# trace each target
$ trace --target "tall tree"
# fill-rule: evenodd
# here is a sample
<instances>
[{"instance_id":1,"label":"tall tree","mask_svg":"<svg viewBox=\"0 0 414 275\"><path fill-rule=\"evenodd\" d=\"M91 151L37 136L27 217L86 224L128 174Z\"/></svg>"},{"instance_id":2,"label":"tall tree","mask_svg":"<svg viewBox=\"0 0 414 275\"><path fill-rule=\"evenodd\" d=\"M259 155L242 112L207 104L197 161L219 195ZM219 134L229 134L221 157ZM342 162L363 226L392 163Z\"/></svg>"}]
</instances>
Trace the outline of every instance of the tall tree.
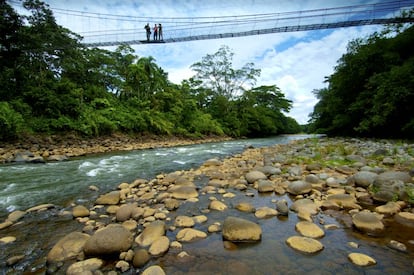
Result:
<instances>
[{"instance_id":1,"label":"tall tree","mask_svg":"<svg viewBox=\"0 0 414 275\"><path fill-rule=\"evenodd\" d=\"M215 54L208 54L199 62L194 63L191 67L196 73L194 77L195 81L200 81L200 84L216 93L219 96L223 96L229 100L234 99L241 95L244 91L249 89L255 85L258 76L260 76L260 69L255 69L253 63L246 63L241 69L234 69L233 66L232 61L234 54L228 46L222 46Z\"/></svg>"}]
</instances>

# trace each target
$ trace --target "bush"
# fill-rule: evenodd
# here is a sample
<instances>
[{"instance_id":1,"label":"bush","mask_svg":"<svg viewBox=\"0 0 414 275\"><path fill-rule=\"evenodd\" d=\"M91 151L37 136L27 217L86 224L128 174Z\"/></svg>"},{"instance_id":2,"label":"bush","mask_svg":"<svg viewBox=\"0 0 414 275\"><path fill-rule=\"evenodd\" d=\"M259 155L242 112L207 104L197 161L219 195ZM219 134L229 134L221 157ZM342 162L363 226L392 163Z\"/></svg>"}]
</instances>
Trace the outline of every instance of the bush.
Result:
<instances>
[{"instance_id":1,"label":"bush","mask_svg":"<svg viewBox=\"0 0 414 275\"><path fill-rule=\"evenodd\" d=\"M16 138L23 128L23 122L24 122L23 118L20 113L17 112L12 108L10 106L7 102L0 102L0 140L8 140Z\"/></svg>"}]
</instances>

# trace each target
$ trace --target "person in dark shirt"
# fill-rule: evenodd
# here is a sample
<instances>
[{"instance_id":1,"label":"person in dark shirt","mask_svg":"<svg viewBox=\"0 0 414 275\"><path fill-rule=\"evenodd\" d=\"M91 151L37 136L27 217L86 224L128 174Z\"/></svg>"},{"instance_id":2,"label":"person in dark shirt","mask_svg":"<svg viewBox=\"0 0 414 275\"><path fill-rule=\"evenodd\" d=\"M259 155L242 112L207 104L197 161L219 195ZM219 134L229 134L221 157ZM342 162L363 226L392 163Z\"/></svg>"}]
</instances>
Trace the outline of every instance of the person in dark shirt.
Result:
<instances>
[{"instance_id":1,"label":"person in dark shirt","mask_svg":"<svg viewBox=\"0 0 414 275\"><path fill-rule=\"evenodd\" d=\"M162 25L160 24L158 24L158 38L159 40L163 40Z\"/></svg>"},{"instance_id":2,"label":"person in dark shirt","mask_svg":"<svg viewBox=\"0 0 414 275\"><path fill-rule=\"evenodd\" d=\"M151 32L150 28L149 23L147 23L144 28L145 28L146 32L147 41L149 42L150 40L150 36Z\"/></svg>"}]
</instances>

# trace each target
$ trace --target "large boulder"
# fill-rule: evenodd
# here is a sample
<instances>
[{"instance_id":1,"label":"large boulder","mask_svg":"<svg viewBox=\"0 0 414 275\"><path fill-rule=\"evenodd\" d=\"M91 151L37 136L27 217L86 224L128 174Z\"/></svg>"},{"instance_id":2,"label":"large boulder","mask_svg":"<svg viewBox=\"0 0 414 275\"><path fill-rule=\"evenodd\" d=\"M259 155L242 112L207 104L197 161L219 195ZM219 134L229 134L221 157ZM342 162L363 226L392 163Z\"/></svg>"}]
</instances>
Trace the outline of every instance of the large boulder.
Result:
<instances>
[{"instance_id":1,"label":"large boulder","mask_svg":"<svg viewBox=\"0 0 414 275\"><path fill-rule=\"evenodd\" d=\"M84 246L86 242L90 237L88 234L77 232L72 232L67 235L58 241L49 252L47 256L47 263L55 262L59 262L75 258L83 251Z\"/></svg>"},{"instance_id":2,"label":"large boulder","mask_svg":"<svg viewBox=\"0 0 414 275\"><path fill-rule=\"evenodd\" d=\"M87 255L100 255L117 254L121 252L126 251L131 247L133 240L133 236L130 231L125 228L121 225L117 224L111 224L95 232L86 242L84 248L84 253Z\"/></svg>"},{"instance_id":3,"label":"large boulder","mask_svg":"<svg viewBox=\"0 0 414 275\"><path fill-rule=\"evenodd\" d=\"M230 217L226 218L223 224L222 234L224 239L235 242L242 242L257 241L261 240L262 231L261 227L257 224L251 221L240 218L230 216Z\"/></svg>"}]
</instances>

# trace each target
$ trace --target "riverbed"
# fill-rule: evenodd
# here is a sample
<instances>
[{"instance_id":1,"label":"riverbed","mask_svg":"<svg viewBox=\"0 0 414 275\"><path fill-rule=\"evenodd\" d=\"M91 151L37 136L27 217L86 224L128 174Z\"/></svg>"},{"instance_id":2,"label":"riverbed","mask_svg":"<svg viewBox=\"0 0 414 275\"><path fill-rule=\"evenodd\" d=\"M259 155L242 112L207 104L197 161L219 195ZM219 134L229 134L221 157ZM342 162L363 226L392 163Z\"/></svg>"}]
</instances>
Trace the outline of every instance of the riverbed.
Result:
<instances>
[{"instance_id":1,"label":"riverbed","mask_svg":"<svg viewBox=\"0 0 414 275\"><path fill-rule=\"evenodd\" d=\"M256 218L254 213L242 213L234 207L241 202L249 203L256 208L266 207L275 208L275 201L285 199L290 207L297 198L286 193L282 195L275 192L263 193L249 185L246 190L230 189L225 191L235 196L224 198L224 191L201 193L196 202L185 202L176 210L169 212L167 224L172 225L175 218L179 215L193 216L206 215L209 220L205 223L196 224L193 228L207 233L207 227L214 223L222 223L227 216L243 217L256 222L261 226L263 232L261 241L254 243L238 243L230 249L223 244L223 238L220 232L209 234L207 238L189 243L184 243L182 250L190 256L178 261L177 254L182 251L171 250L161 257L153 257L148 265L160 265L167 274L316 274L412 274L413 268L414 250L412 228L397 225L392 219L385 219L386 235L371 236L354 229L348 215L340 211L322 211L313 217L314 222L324 229L326 235L320 240L325 247L321 252L309 255L297 251L286 245L286 238L298 234L294 228L300 219L292 210L288 216L278 216L261 219ZM11 235L17 237L15 242L1 245L5 253L1 254L0 261L4 263L9 258L16 255L24 255L23 259L12 266L0 265L1 271L6 274L26 273L31 274L41 274L47 271L45 257L56 242L71 231L81 232L85 225L76 221L69 215L61 215L66 210L70 211L72 203L85 205L91 208L98 195L115 189L122 182L129 183L138 178L153 179L157 174L196 169L207 160L214 158L222 160L237 156L247 148L257 148L285 144L293 140L302 139L309 136L283 136L270 139L257 139L146 150L98 155L75 159L68 162L42 165L7 165L0 168L11 172L13 176L2 176L3 189L8 186L4 179L14 183L8 190L22 186L23 195L19 196L19 192L2 193L2 200L7 197L8 203L3 205L3 218L8 212L18 209L23 210L40 203L52 203L56 206L44 211L27 214L21 222L0 231L0 237ZM356 266L348 260L347 255L352 252L364 253L375 258L377 264L366 267ZM213 198L222 201L229 207L226 211L209 211L209 204ZM388 244L390 240L397 240L407 245L407 250L403 252L390 248ZM300 149L308 149L318 143L314 141L310 144L297 147L288 145L284 155L290 154ZM206 185L209 179L201 175L194 178L194 183L201 189ZM177 233L173 227L165 233L169 239L174 240ZM103 271L107 272L116 268L108 262ZM124 274L134 274L141 270L130 268ZM88 189L92 185L98 187L98 192ZM29 189L30 183L36 183L37 188ZM25 177L16 171L27 171ZM24 179L26 183L21 185L15 184ZM48 179L46 171L50 172L52 179ZM53 269L57 272L64 272L64 269ZM251 159L252 164L260 159ZM110 216L105 222L111 222Z\"/></svg>"}]
</instances>

